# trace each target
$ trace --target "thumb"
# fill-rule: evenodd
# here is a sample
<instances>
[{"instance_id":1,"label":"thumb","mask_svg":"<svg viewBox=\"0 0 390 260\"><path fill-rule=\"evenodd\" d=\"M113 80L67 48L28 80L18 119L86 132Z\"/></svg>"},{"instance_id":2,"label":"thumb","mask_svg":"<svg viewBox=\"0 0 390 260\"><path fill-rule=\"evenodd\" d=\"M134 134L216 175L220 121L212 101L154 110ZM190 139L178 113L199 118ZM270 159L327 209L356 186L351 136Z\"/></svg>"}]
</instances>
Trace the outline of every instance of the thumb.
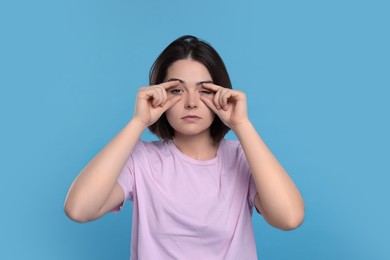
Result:
<instances>
[{"instance_id":1,"label":"thumb","mask_svg":"<svg viewBox=\"0 0 390 260\"><path fill-rule=\"evenodd\" d=\"M164 105L162 106L162 110L165 111L167 110L181 100L182 97L180 96L173 96L169 98L168 98Z\"/></svg>"},{"instance_id":2,"label":"thumb","mask_svg":"<svg viewBox=\"0 0 390 260\"><path fill-rule=\"evenodd\" d=\"M213 100L210 98L206 96L200 96L200 98L214 113L218 114L219 111L218 110L214 104Z\"/></svg>"}]
</instances>

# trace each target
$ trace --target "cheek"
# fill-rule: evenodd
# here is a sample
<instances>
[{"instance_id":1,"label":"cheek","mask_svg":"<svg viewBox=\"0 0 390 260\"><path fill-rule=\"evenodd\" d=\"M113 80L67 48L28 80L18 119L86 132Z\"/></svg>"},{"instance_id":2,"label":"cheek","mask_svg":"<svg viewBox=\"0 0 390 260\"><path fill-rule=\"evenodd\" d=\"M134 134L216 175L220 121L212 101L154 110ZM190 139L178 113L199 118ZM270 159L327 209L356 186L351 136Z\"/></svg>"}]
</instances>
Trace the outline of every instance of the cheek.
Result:
<instances>
[{"instance_id":1,"label":"cheek","mask_svg":"<svg viewBox=\"0 0 390 260\"><path fill-rule=\"evenodd\" d=\"M216 114L210 109L207 110L207 111L203 113L204 117L205 120L207 117L207 122L208 120L211 124L213 122L216 116Z\"/></svg>"},{"instance_id":2,"label":"cheek","mask_svg":"<svg viewBox=\"0 0 390 260\"><path fill-rule=\"evenodd\" d=\"M214 119L216 115L215 112L206 105L205 104L205 109L207 112L206 113L213 119Z\"/></svg>"},{"instance_id":3,"label":"cheek","mask_svg":"<svg viewBox=\"0 0 390 260\"><path fill-rule=\"evenodd\" d=\"M175 119L178 116L177 105L176 103L175 105L168 109L165 113L167 119L170 124L171 122L171 121Z\"/></svg>"}]
</instances>

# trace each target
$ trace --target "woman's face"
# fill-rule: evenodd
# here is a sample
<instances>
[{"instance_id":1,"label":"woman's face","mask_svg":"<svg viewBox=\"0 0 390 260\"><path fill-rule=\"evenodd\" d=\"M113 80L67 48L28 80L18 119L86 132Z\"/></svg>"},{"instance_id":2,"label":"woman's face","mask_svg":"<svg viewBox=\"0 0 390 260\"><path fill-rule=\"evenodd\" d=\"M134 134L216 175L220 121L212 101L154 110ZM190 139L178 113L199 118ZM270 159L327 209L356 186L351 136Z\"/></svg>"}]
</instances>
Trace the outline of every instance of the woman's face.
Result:
<instances>
[{"instance_id":1,"label":"woman's face","mask_svg":"<svg viewBox=\"0 0 390 260\"><path fill-rule=\"evenodd\" d=\"M181 95L182 99L177 103L165 112L168 121L175 131L175 138L179 135L192 136L205 134L206 135L210 135L209 129L215 117L214 113L200 98L201 95L206 95L213 96L215 93L203 88L202 83L205 82L212 82L211 76L206 67L202 64L196 61L189 59L183 59L175 62L168 68L167 72L166 81L175 80L179 80L180 84L173 88L167 90L168 97L175 95Z\"/></svg>"}]
</instances>

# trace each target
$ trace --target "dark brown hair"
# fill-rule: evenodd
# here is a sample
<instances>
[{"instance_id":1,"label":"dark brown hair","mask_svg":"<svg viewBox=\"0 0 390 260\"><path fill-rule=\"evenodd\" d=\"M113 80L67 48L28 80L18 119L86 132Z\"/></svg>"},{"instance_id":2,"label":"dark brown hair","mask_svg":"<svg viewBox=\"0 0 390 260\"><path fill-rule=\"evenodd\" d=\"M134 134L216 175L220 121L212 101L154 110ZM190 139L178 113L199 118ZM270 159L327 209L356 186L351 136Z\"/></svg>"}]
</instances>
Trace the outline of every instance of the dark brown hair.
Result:
<instances>
[{"instance_id":1,"label":"dark brown hair","mask_svg":"<svg viewBox=\"0 0 390 260\"><path fill-rule=\"evenodd\" d=\"M176 61L189 58L202 64L207 68L212 78L214 84L227 88L232 89L232 85L227 71L223 61L214 48L208 43L193 36L186 35L177 39L167 46L152 65L149 75L149 84L154 85L162 83L166 77L168 68ZM174 135L174 130L167 120L165 112L155 123L149 126L149 130L163 140L168 139L172 139ZM220 120L216 115L214 120L210 127L210 134L215 143L219 143L230 129Z\"/></svg>"}]
</instances>

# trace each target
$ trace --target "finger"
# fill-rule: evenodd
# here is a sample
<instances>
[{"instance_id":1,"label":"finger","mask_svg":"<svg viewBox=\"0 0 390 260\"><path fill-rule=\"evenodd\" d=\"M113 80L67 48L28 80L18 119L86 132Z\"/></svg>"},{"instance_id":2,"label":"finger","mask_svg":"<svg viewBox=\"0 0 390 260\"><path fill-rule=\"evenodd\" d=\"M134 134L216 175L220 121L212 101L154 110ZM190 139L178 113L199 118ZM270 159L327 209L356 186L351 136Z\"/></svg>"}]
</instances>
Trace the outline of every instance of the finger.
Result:
<instances>
[{"instance_id":1,"label":"finger","mask_svg":"<svg viewBox=\"0 0 390 260\"><path fill-rule=\"evenodd\" d=\"M152 106L155 107L159 106L159 105L161 102L161 94L158 88L154 87L153 86L152 99Z\"/></svg>"},{"instance_id":2,"label":"finger","mask_svg":"<svg viewBox=\"0 0 390 260\"><path fill-rule=\"evenodd\" d=\"M222 87L221 89L218 89L220 90L216 92L213 99L214 105L215 105L217 109L221 109L220 102L219 102L222 91Z\"/></svg>"},{"instance_id":3,"label":"finger","mask_svg":"<svg viewBox=\"0 0 390 260\"><path fill-rule=\"evenodd\" d=\"M227 89L223 91L220 97L220 103L221 107L225 110L227 110L228 106L228 101L230 97L231 99L232 95L232 91L231 91Z\"/></svg>"},{"instance_id":4,"label":"finger","mask_svg":"<svg viewBox=\"0 0 390 260\"><path fill-rule=\"evenodd\" d=\"M166 102L161 106L163 111L165 111L172 107L174 105L182 99L182 96L172 96L168 98L167 98Z\"/></svg>"},{"instance_id":5,"label":"finger","mask_svg":"<svg viewBox=\"0 0 390 260\"><path fill-rule=\"evenodd\" d=\"M229 89L222 87L212 83L202 83L202 85L204 88L212 91L215 92L214 98L213 100L215 105L217 109L221 109L222 108L221 103L221 96L226 90L230 90Z\"/></svg>"},{"instance_id":6,"label":"finger","mask_svg":"<svg viewBox=\"0 0 390 260\"><path fill-rule=\"evenodd\" d=\"M157 106L161 106L162 107L165 103L167 98L167 94L165 89L163 87L159 86L156 87L156 88L158 92L159 96L159 100L158 103L156 103Z\"/></svg>"},{"instance_id":7,"label":"finger","mask_svg":"<svg viewBox=\"0 0 390 260\"><path fill-rule=\"evenodd\" d=\"M157 86L161 86L161 87L166 90L172 87L179 85L180 81L178 80L170 80L172 81L167 81L160 84Z\"/></svg>"},{"instance_id":8,"label":"finger","mask_svg":"<svg viewBox=\"0 0 390 260\"><path fill-rule=\"evenodd\" d=\"M218 97L219 98L215 100L220 108L221 108L225 110L227 109L227 100L229 97L230 89L225 88L221 88L218 92L219 92Z\"/></svg>"},{"instance_id":9,"label":"finger","mask_svg":"<svg viewBox=\"0 0 390 260\"><path fill-rule=\"evenodd\" d=\"M210 90L214 92L216 92L221 89L222 89L224 88L213 83L208 83L204 82L206 83L202 83L202 86L206 89Z\"/></svg>"},{"instance_id":10,"label":"finger","mask_svg":"<svg viewBox=\"0 0 390 260\"><path fill-rule=\"evenodd\" d=\"M219 110L215 105L215 104L211 98L206 96L200 96L200 98L214 113L218 114Z\"/></svg>"},{"instance_id":11,"label":"finger","mask_svg":"<svg viewBox=\"0 0 390 260\"><path fill-rule=\"evenodd\" d=\"M162 93L163 101L161 105L160 104L161 108L166 102L168 97L167 93L165 89L162 89Z\"/></svg>"},{"instance_id":12,"label":"finger","mask_svg":"<svg viewBox=\"0 0 390 260\"><path fill-rule=\"evenodd\" d=\"M160 105L162 107L164 106L168 98L168 95L167 90L176 86L180 84L180 81L178 80L172 80L170 81L169 81L162 83L158 85L161 89L162 91L162 101Z\"/></svg>"},{"instance_id":13,"label":"finger","mask_svg":"<svg viewBox=\"0 0 390 260\"><path fill-rule=\"evenodd\" d=\"M224 110L226 109L227 101L230 96L229 95L229 91L227 89L223 89L222 91L221 89L221 94L219 96L219 104Z\"/></svg>"}]
</instances>

